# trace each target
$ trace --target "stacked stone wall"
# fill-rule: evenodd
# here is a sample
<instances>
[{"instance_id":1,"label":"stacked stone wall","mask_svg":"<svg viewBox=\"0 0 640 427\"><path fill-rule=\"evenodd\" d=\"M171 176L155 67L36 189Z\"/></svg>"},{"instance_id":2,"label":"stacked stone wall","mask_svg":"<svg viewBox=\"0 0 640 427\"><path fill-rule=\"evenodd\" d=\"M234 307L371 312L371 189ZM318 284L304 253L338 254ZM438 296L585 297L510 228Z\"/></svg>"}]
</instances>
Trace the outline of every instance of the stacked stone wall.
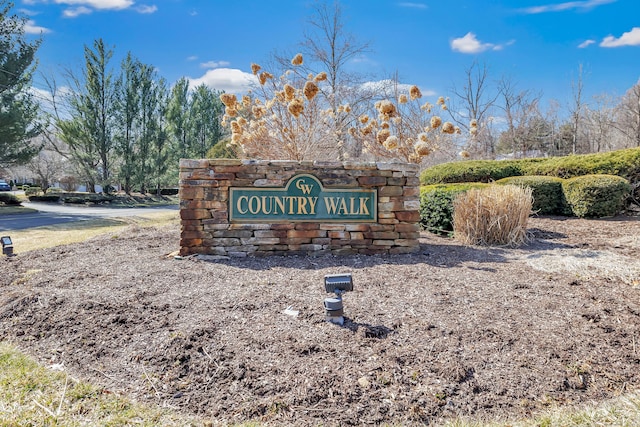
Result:
<instances>
[{"instance_id":1,"label":"stacked stone wall","mask_svg":"<svg viewBox=\"0 0 640 427\"><path fill-rule=\"evenodd\" d=\"M184 158L180 162L180 177L181 255L201 254L229 256L303 254L395 254L416 252L419 247L419 182L417 166L403 163L387 163L264 161L218 159L193 160ZM229 189L233 187L253 187L257 190L274 187L284 187L291 178L300 174L309 174L317 178L325 188L377 190L377 222L312 222L234 223L229 221Z\"/></svg>"}]
</instances>

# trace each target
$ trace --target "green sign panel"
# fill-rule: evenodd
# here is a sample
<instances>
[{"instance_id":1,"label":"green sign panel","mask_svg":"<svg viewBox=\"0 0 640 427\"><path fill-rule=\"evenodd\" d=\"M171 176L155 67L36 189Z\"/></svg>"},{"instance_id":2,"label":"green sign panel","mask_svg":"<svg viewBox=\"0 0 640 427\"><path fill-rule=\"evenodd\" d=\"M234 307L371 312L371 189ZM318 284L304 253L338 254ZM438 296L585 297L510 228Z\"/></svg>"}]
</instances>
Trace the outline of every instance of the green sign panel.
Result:
<instances>
[{"instance_id":1,"label":"green sign panel","mask_svg":"<svg viewBox=\"0 0 640 427\"><path fill-rule=\"evenodd\" d=\"M292 177L284 188L231 187L229 198L229 221L237 223L268 222L375 222L377 218L377 192L373 189L325 189L316 177L306 174L302 174Z\"/></svg>"}]
</instances>

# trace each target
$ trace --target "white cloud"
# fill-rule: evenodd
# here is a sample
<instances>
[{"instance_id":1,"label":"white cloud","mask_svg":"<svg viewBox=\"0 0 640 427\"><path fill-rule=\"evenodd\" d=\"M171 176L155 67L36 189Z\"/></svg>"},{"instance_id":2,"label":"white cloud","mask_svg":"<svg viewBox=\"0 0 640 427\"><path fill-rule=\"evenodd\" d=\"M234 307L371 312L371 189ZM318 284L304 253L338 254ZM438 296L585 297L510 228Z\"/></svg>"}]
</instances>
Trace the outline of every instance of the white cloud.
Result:
<instances>
[{"instance_id":1,"label":"white cloud","mask_svg":"<svg viewBox=\"0 0 640 427\"><path fill-rule=\"evenodd\" d=\"M37 88L38 87L31 86L29 90L36 102L40 105L42 109L49 113L54 114L54 98L52 94L49 90ZM61 103L61 100L72 93L71 87L66 86L62 86L56 88L57 115L58 113L62 119L70 119L71 116L67 110L65 103Z\"/></svg>"},{"instance_id":2,"label":"white cloud","mask_svg":"<svg viewBox=\"0 0 640 427\"><path fill-rule=\"evenodd\" d=\"M31 88L30 86L29 92L37 99L42 103L43 102L50 104L54 101L52 95L50 91L38 88L32 86Z\"/></svg>"},{"instance_id":3,"label":"white cloud","mask_svg":"<svg viewBox=\"0 0 640 427\"><path fill-rule=\"evenodd\" d=\"M427 5L423 4L424 3L404 2L400 2L398 5L401 7L417 9L427 9Z\"/></svg>"},{"instance_id":4,"label":"white cloud","mask_svg":"<svg viewBox=\"0 0 640 427\"><path fill-rule=\"evenodd\" d=\"M462 53L469 54L473 54L483 52L487 50L502 50L505 45L495 45L497 44L479 42L475 34L470 32L460 38L453 39L450 44L452 50ZM514 43L514 41L509 41L506 45L510 45Z\"/></svg>"},{"instance_id":5,"label":"white cloud","mask_svg":"<svg viewBox=\"0 0 640 427\"><path fill-rule=\"evenodd\" d=\"M514 44L515 42L515 40L511 40L503 44L500 44L492 45L491 49L495 51L499 51L503 50L506 46L510 46Z\"/></svg>"},{"instance_id":6,"label":"white cloud","mask_svg":"<svg viewBox=\"0 0 640 427\"><path fill-rule=\"evenodd\" d=\"M95 11L103 11L114 10L116 11L128 9L135 5L134 0L52 0L57 4L69 6L63 13L64 17L73 18L85 14L89 14ZM151 5L139 4L141 5L136 5L134 9L139 13L144 14L148 14L155 13L158 9L156 5Z\"/></svg>"},{"instance_id":7,"label":"white cloud","mask_svg":"<svg viewBox=\"0 0 640 427\"><path fill-rule=\"evenodd\" d=\"M140 5L136 7L136 11L142 14L150 14L155 13L158 9L159 8L155 5Z\"/></svg>"},{"instance_id":8,"label":"white cloud","mask_svg":"<svg viewBox=\"0 0 640 427\"><path fill-rule=\"evenodd\" d=\"M550 12L558 12L577 9L589 10L598 6L615 2L618 0L582 0L580 1L573 1L556 4L535 6L523 9L523 12L529 14L536 14Z\"/></svg>"},{"instance_id":9,"label":"white cloud","mask_svg":"<svg viewBox=\"0 0 640 427\"><path fill-rule=\"evenodd\" d=\"M592 44L596 43L596 41L591 39L590 39L583 42L579 45L578 44L578 48L585 48Z\"/></svg>"},{"instance_id":10,"label":"white cloud","mask_svg":"<svg viewBox=\"0 0 640 427\"><path fill-rule=\"evenodd\" d=\"M205 68L209 68L211 69L223 67L227 67L231 64L227 61L209 61L200 64L200 67Z\"/></svg>"},{"instance_id":11,"label":"white cloud","mask_svg":"<svg viewBox=\"0 0 640 427\"><path fill-rule=\"evenodd\" d=\"M55 4L62 4L71 6L90 7L94 9L101 10L120 10L128 8L134 4L134 0L55 0Z\"/></svg>"},{"instance_id":12,"label":"white cloud","mask_svg":"<svg viewBox=\"0 0 640 427\"><path fill-rule=\"evenodd\" d=\"M20 13L27 16L34 16L39 14L39 12L23 8L21 8L17 10Z\"/></svg>"},{"instance_id":13,"label":"white cloud","mask_svg":"<svg viewBox=\"0 0 640 427\"><path fill-rule=\"evenodd\" d=\"M634 27L628 32L623 33L618 39L610 35L604 38L600 44L601 47L609 47L607 48L626 46L640 46L640 27Z\"/></svg>"},{"instance_id":14,"label":"white cloud","mask_svg":"<svg viewBox=\"0 0 640 427\"><path fill-rule=\"evenodd\" d=\"M74 18L81 15L86 14L91 14L93 10L89 8L84 6L79 7L66 9L63 13L63 16L69 18Z\"/></svg>"},{"instance_id":15,"label":"white cloud","mask_svg":"<svg viewBox=\"0 0 640 427\"><path fill-rule=\"evenodd\" d=\"M41 26L37 26L33 20L28 20L25 24L23 28L26 34L44 34L49 33L52 31L49 29Z\"/></svg>"},{"instance_id":16,"label":"white cloud","mask_svg":"<svg viewBox=\"0 0 640 427\"><path fill-rule=\"evenodd\" d=\"M360 87L366 91L374 92L379 95L386 97L392 96L390 92L395 92L397 87L397 92L409 94L413 85L400 83L396 85L394 81L390 79L386 79L382 80L365 82ZM436 92L429 89L420 88L419 88L424 98L425 97L435 96Z\"/></svg>"},{"instance_id":17,"label":"white cloud","mask_svg":"<svg viewBox=\"0 0 640 427\"><path fill-rule=\"evenodd\" d=\"M257 84L257 78L253 74L244 72L238 69L222 68L216 68L218 69L209 70L201 77L193 79L189 79L190 86L195 87L204 83L208 86L215 89L233 93L241 93L249 91L253 85Z\"/></svg>"},{"instance_id":18,"label":"white cloud","mask_svg":"<svg viewBox=\"0 0 640 427\"><path fill-rule=\"evenodd\" d=\"M361 54L350 60L354 64L358 64L362 66L377 66L378 64L377 62L370 57L364 54Z\"/></svg>"},{"instance_id":19,"label":"white cloud","mask_svg":"<svg viewBox=\"0 0 640 427\"><path fill-rule=\"evenodd\" d=\"M194 55L187 57L187 61L194 61L198 59L198 56Z\"/></svg>"}]
</instances>

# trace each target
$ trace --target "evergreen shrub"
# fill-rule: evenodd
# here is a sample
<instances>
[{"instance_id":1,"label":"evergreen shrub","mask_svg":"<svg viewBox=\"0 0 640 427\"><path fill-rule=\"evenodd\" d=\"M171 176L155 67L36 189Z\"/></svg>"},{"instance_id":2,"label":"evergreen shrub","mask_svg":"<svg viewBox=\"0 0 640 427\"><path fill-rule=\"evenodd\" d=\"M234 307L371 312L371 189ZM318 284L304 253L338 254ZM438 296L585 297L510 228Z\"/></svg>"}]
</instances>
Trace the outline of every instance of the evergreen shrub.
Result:
<instances>
[{"instance_id":1,"label":"evergreen shrub","mask_svg":"<svg viewBox=\"0 0 640 427\"><path fill-rule=\"evenodd\" d=\"M515 185L521 187L531 188L533 197L533 211L544 215L557 214L562 215L566 213L566 204L564 200L563 188L562 187L563 180L557 177L545 176L518 176L516 177L509 177L496 181L496 184L505 185Z\"/></svg>"},{"instance_id":2,"label":"evergreen shrub","mask_svg":"<svg viewBox=\"0 0 640 427\"><path fill-rule=\"evenodd\" d=\"M177 188L163 188L161 189L160 190L160 195L170 196L179 194L179 189Z\"/></svg>"},{"instance_id":3,"label":"evergreen shrub","mask_svg":"<svg viewBox=\"0 0 640 427\"><path fill-rule=\"evenodd\" d=\"M422 185L459 182L489 182L512 176L537 175L554 176L560 178L570 178L583 175L600 174L616 175L628 179L633 184L640 182L640 148L632 148L603 153L544 158L506 160L479 160L452 162L433 166L423 171L421 175L421 181Z\"/></svg>"},{"instance_id":4,"label":"evergreen shrub","mask_svg":"<svg viewBox=\"0 0 640 427\"><path fill-rule=\"evenodd\" d=\"M602 174L615 175L625 178L633 182L639 179L640 171L640 148L632 148L603 153L598 153L547 158L540 162L529 163L522 167L523 175L543 175L554 176L562 178L572 178L577 176Z\"/></svg>"},{"instance_id":5,"label":"evergreen shrub","mask_svg":"<svg viewBox=\"0 0 640 427\"><path fill-rule=\"evenodd\" d=\"M61 197L60 194L47 194L43 195L33 195L29 196L29 200L32 202L48 202L55 203L59 202Z\"/></svg>"},{"instance_id":6,"label":"evergreen shrub","mask_svg":"<svg viewBox=\"0 0 640 427\"><path fill-rule=\"evenodd\" d=\"M61 198L64 203L71 204L104 204L112 202L115 198L115 196L111 194L97 193L65 193Z\"/></svg>"},{"instance_id":7,"label":"evergreen shrub","mask_svg":"<svg viewBox=\"0 0 640 427\"><path fill-rule=\"evenodd\" d=\"M41 187L37 186L30 186L26 187L23 187L25 192L26 197L41 195L39 194L43 194Z\"/></svg>"},{"instance_id":8,"label":"evergreen shrub","mask_svg":"<svg viewBox=\"0 0 640 427\"><path fill-rule=\"evenodd\" d=\"M455 197L459 194L467 191L472 188L482 188L487 186L487 184L479 183L460 183L462 184L429 185L421 187L420 208L420 224L423 229L436 234L450 234L453 230L453 204Z\"/></svg>"},{"instance_id":9,"label":"evergreen shrub","mask_svg":"<svg viewBox=\"0 0 640 427\"><path fill-rule=\"evenodd\" d=\"M78 196L66 196L64 199L64 203L67 204L86 204L90 202L86 197Z\"/></svg>"},{"instance_id":10,"label":"evergreen shrub","mask_svg":"<svg viewBox=\"0 0 640 427\"><path fill-rule=\"evenodd\" d=\"M602 175L590 175L578 176L570 179L564 180L562 185L565 198L568 206L573 214L578 217L586 217L597 218L614 216L624 209L625 204L631 192L631 186L627 180L619 176L600 174Z\"/></svg>"},{"instance_id":11,"label":"evergreen shrub","mask_svg":"<svg viewBox=\"0 0 640 427\"><path fill-rule=\"evenodd\" d=\"M230 159L234 159L238 158L236 153L229 145L231 139L225 139L220 141L208 150L206 154L206 158L213 159L222 159L226 158Z\"/></svg>"},{"instance_id":12,"label":"evergreen shrub","mask_svg":"<svg viewBox=\"0 0 640 427\"><path fill-rule=\"evenodd\" d=\"M3 204L9 206L18 206L22 203L20 201L14 194L10 193L6 193L2 192L1 194L0 192L0 204Z\"/></svg>"},{"instance_id":13,"label":"evergreen shrub","mask_svg":"<svg viewBox=\"0 0 640 427\"><path fill-rule=\"evenodd\" d=\"M474 160L470 161L453 162L436 165L426 169L420 174L421 185L456 183L477 182L487 183L501 179L506 177L522 175L521 166L517 161L509 161Z\"/></svg>"}]
</instances>

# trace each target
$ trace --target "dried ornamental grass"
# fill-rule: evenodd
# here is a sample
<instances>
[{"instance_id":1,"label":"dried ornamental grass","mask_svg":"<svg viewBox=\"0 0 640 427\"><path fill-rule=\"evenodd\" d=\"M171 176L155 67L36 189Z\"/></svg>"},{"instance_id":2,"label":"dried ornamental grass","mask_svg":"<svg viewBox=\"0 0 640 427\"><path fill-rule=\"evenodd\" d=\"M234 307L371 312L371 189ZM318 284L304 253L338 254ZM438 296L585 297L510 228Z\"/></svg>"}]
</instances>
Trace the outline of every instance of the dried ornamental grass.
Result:
<instances>
[{"instance_id":1,"label":"dried ornamental grass","mask_svg":"<svg viewBox=\"0 0 640 427\"><path fill-rule=\"evenodd\" d=\"M472 189L456 198L454 202L453 225L455 239L466 245L496 245L519 246L527 241L527 225L533 202L532 189L509 185L503 186L493 185L483 189Z\"/></svg>"}]
</instances>

